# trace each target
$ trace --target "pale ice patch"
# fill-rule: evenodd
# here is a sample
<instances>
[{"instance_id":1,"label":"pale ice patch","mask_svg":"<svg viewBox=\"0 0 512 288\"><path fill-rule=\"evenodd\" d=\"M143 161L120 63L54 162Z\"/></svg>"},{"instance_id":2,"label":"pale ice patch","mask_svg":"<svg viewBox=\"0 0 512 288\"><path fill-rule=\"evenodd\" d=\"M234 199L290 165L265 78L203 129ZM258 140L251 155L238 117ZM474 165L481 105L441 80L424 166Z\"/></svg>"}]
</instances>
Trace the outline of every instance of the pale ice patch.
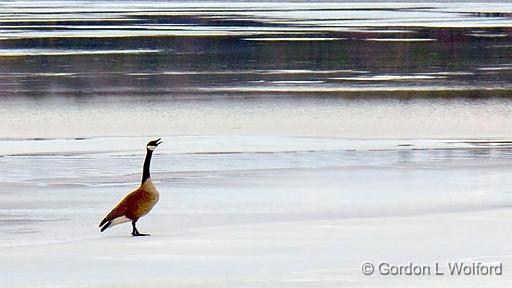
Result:
<instances>
[{"instance_id":1,"label":"pale ice patch","mask_svg":"<svg viewBox=\"0 0 512 288\"><path fill-rule=\"evenodd\" d=\"M111 50L89 50L57 49L0 49L0 57L9 57L32 56L61 56L84 55L94 55L117 54L134 54L153 53L157 53L161 50L151 49L133 49ZM51 75L55 75L54 73Z\"/></svg>"},{"instance_id":2,"label":"pale ice patch","mask_svg":"<svg viewBox=\"0 0 512 288\"><path fill-rule=\"evenodd\" d=\"M303 81L270 81L270 83L277 84L320 84L325 82L323 81L305 80Z\"/></svg>"},{"instance_id":3,"label":"pale ice patch","mask_svg":"<svg viewBox=\"0 0 512 288\"><path fill-rule=\"evenodd\" d=\"M280 70L268 70L260 71L260 73L265 74L327 74L344 73L357 74L361 74L368 73L368 71L356 70L347 69L345 70L318 70L298 69L284 69Z\"/></svg>"},{"instance_id":4,"label":"pale ice patch","mask_svg":"<svg viewBox=\"0 0 512 288\"><path fill-rule=\"evenodd\" d=\"M473 3L465 5L445 3L321 3L323 10L318 12L318 3L284 2L218 2L212 1L182 2L140 1L130 2L94 2L78 1L64 4L59 2L38 1L30 3L16 1L2 4L3 12L9 15L23 15L29 13L36 13L40 15L28 21L43 17L65 16L77 20L84 19L105 18L111 21L123 21L136 19L141 16L179 16L183 15L206 18L243 19L258 19L263 22L270 23L287 22L291 24L298 20L312 21L310 25L314 22L323 22L327 25L336 24L348 26L384 26L405 27L409 26L424 27L444 27L454 25L466 25L470 27L505 27L510 24L510 20L505 17L480 17L470 14L474 12L483 12L506 13L511 10L508 3ZM106 11L117 11L117 13L99 13ZM20 19L9 19L15 21Z\"/></svg>"},{"instance_id":5,"label":"pale ice patch","mask_svg":"<svg viewBox=\"0 0 512 288\"><path fill-rule=\"evenodd\" d=\"M362 87L332 86L306 85L301 85L281 87L275 85L271 86L243 87L235 87L227 86L221 87L193 88L182 90L188 92L216 92L233 93L237 92L242 93L266 92L287 93L323 93L346 92L377 92L424 91L478 91L482 90L491 91L504 91L510 89L510 86L489 86L475 87L460 85L455 86L453 85L447 86L449 85L414 85L391 87L393 86L366 86ZM359 80L363 82L367 80ZM431 79L438 79L436 78L428 78ZM419 80L417 79L409 79L412 80Z\"/></svg>"},{"instance_id":6,"label":"pale ice patch","mask_svg":"<svg viewBox=\"0 0 512 288\"><path fill-rule=\"evenodd\" d=\"M300 41L305 42L312 41L310 42L327 41L339 41L348 39L346 38L339 38L319 37L285 37L281 38L275 37L271 37L273 38L244 38L241 40L248 41L266 41L285 42L289 42Z\"/></svg>"},{"instance_id":7,"label":"pale ice patch","mask_svg":"<svg viewBox=\"0 0 512 288\"><path fill-rule=\"evenodd\" d=\"M440 79L447 78L443 76L423 75L374 75L372 76L365 76L347 77L343 77L329 78L333 80L358 81L396 81L419 80L423 80Z\"/></svg>"},{"instance_id":8,"label":"pale ice patch","mask_svg":"<svg viewBox=\"0 0 512 288\"><path fill-rule=\"evenodd\" d=\"M500 38L509 37L510 35L506 33L469 33L471 34L466 34L466 35L474 37L487 38Z\"/></svg>"},{"instance_id":9,"label":"pale ice patch","mask_svg":"<svg viewBox=\"0 0 512 288\"><path fill-rule=\"evenodd\" d=\"M368 38L363 40L365 40L365 41L384 42L430 42L437 41L437 39L427 38Z\"/></svg>"},{"instance_id":10,"label":"pale ice patch","mask_svg":"<svg viewBox=\"0 0 512 288\"><path fill-rule=\"evenodd\" d=\"M426 75L443 76L466 76L473 75L476 73L465 71L448 71L444 72L431 72L421 73L422 75Z\"/></svg>"},{"instance_id":11,"label":"pale ice patch","mask_svg":"<svg viewBox=\"0 0 512 288\"><path fill-rule=\"evenodd\" d=\"M401 20L397 19L359 20L312 20L290 21L279 20L269 21L271 23L285 25L293 25L299 24L318 27L328 27L331 29L340 29L349 26L351 30L358 28L372 27L377 28L395 27L400 28L444 28L448 27L455 28L509 28L512 24L512 20L509 18L480 18L468 17L464 18L454 17L450 18L442 17L433 19L420 17L420 18L403 19Z\"/></svg>"},{"instance_id":12,"label":"pale ice patch","mask_svg":"<svg viewBox=\"0 0 512 288\"><path fill-rule=\"evenodd\" d=\"M34 77L72 77L78 75L78 73L66 73L62 72L60 73L0 73L0 78L15 78Z\"/></svg>"},{"instance_id":13,"label":"pale ice patch","mask_svg":"<svg viewBox=\"0 0 512 288\"><path fill-rule=\"evenodd\" d=\"M436 8L439 10L444 9L449 11L461 13L512 13L512 8L507 1L499 2L488 1L476 2L473 3L464 1L464 4L453 2L455 3L442 3L442 6Z\"/></svg>"},{"instance_id":14,"label":"pale ice patch","mask_svg":"<svg viewBox=\"0 0 512 288\"><path fill-rule=\"evenodd\" d=\"M46 23L50 21L56 23L62 23L71 21L76 22L100 21L119 22L128 22L135 21L138 19L120 18L107 18L103 16L99 17L94 17L84 18L82 13L73 17L58 17L58 15L52 15L35 17L10 17L12 18L4 17L0 17L0 23L20 23L18 22L27 23Z\"/></svg>"},{"instance_id":15,"label":"pale ice patch","mask_svg":"<svg viewBox=\"0 0 512 288\"><path fill-rule=\"evenodd\" d=\"M60 77L73 76L77 75L77 73L34 73L33 76L40 77Z\"/></svg>"},{"instance_id":16,"label":"pale ice patch","mask_svg":"<svg viewBox=\"0 0 512 288\"><path fill-rule=\"evenodd\" d=\"M161 73L128 73L125 75L132 76L148 76L161 75Z\"/></svg>"},{"instance_id":17,"label":"pale ice patch","mask_svg":"<svg viewBox=\"0 0 512 288\"><path fill-rule=\"evenodd\" d=\"M363 33L365 33L370 34L368 33L383 34L411 34L418 33L417 31L411 30L391 29L373 29L367 28L369 29L359 28L354 28L346 32Z\"/></svg>"},{"instance_id":18,"label":"pale ice patch","mask_svg":"<svg viewBox=\"0 0 512 288\"><path fill-rule=\"evenodd\" d=\"M357 139L350 139L335 137L295 137L273 136L192 136L172 136L158 135L164 138L165 144L158 147L157 152L167 154L188 154L192 153L203 154L246 153L265 153L284 152L350 150L367 150L372 149L376 150L422 148L420 149L459 148L468 148L478 144L492 145L492 142L486 142L443 140L388 140L384 139L369 141ZM123 156L143 153L147 140L155 137L99 137L76 140L72 138L48 139L0 139L0 155L21 156L75 156L86 155L90 156L95 154Z\"/></svg>"},{"instance_id":19,"label":"pale ice patch","mask_svg":"<svg viewBox=\"0 0 512 288\"><path fill-rule=\"evenodd\" d=\"M335 74L340 73L357 74L361 74L368 73L368 71L356 70L349 69L331 70L320 70L298 69L277 69L275 70L233 70L195 71L172 71L150 72L138 72L130 73L127 75L137 76L160 75L235 75L246 74L250 75L252 74L275 75L298 74Z\"/></svg>"},{"instance_id":20,"label":"pale ice patch","mask_svg":"<svg viewBox=\"0 0 512 288\"><path fill-rule=\"evenodd\" d=\"M493 67L482 67L478 68L478 70L485 71L497 71L508 70L512 70L512 64L503 64Z\"/></svg>"},{"instance_id":21,"label":"pale ice patch","mask_svg":"<svg viewBox=\"0 0 512 288\"><path fill-rule=\"evenodd\" d=\"M57 38L101 38L108 37L112 38L137 37L164 37L168 36L191 37L208 37L231 36L248 36L271 35L278 34L280 35L289 33L298 34L294 32L276 32L264 31L260 32L256 31L230 31L230 29L220 30L205 28L202 30L126 30L119 29L99 30L61 31L24 31L17 33L10 33L4 36L5 38L12 39L34 39Z\"/></svg>"}]
</instances>

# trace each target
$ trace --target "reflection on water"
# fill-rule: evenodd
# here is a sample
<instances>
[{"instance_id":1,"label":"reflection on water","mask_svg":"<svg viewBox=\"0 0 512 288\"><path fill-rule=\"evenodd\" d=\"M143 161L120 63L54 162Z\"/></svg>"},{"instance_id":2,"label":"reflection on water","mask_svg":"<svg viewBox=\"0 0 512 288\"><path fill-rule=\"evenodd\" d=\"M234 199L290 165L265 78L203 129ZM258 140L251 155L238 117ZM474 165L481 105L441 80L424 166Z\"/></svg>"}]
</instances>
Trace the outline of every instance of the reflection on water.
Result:
<instances>
[{"instance_id":1,"label":"reflection on water","mask_svg":"<svg viewBox=\"0 0 512 288\"><path fill-rule=\"evenodd\" d=\"M42 136L108 135L143 134L148 130L167 134L224 133L334 134L344 136L477 136L481 135L507 137L511 126L508 96L512 88L512 6L508 3L430 3L426 2L370 3L345 2L311 3L294 2L146 1L9 1L0 3L0 83L1 109L0 136L10 137L35 135ZM424 99L411 105L400 102L416 97ZM439 97L457 99L438 102ZM160 122L144 113L155 114ZM501 100L481 100L500 96ZM410 128L411 123L418 125L416 131ZM204 123L214 126L206 130Z\"/></svg>"}]
</instances>

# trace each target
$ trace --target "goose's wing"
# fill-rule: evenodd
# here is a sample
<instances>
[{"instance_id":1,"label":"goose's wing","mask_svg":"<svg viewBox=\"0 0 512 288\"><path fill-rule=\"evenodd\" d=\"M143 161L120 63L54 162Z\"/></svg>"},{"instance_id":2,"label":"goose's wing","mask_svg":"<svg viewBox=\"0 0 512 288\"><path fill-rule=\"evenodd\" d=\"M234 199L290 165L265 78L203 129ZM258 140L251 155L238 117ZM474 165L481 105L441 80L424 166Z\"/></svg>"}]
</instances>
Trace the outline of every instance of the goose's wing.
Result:
<instances>
[{"instance_id":1,"label":"goose's wing","mask_svg":"<svg viewBox=\"0 0 512 288\"><path fill-rule=\"evenodd\" d=\"M139 189L137 189L124 197L110 212L104 219L100 222L99 227L101 227L107 223L119 217L124 216L125 216L129 206L131 199L138 190Z\"/></svg>"}]
</instances>

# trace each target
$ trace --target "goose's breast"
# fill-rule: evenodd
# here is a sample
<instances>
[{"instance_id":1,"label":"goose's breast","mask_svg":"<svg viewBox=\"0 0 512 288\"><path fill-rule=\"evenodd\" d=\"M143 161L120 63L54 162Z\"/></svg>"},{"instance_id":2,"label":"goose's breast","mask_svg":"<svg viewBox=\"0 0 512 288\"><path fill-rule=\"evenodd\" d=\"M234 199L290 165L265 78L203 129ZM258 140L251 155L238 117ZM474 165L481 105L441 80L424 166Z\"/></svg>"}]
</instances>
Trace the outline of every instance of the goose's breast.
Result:
<instances>
[{"instance_id":1,"label":"goose's breast","mask_svg":"<svg viewBox=\"0 0 512 288\"><path fill-rule=\"evenodd\" d=\"M132 206L130 218L135 219L143 216L150 212L153 207L159 200L159 195L158 190L154 189L149 190L147 189L140 189L137 192L137 196Z\"/></svg>"}]
</instances>

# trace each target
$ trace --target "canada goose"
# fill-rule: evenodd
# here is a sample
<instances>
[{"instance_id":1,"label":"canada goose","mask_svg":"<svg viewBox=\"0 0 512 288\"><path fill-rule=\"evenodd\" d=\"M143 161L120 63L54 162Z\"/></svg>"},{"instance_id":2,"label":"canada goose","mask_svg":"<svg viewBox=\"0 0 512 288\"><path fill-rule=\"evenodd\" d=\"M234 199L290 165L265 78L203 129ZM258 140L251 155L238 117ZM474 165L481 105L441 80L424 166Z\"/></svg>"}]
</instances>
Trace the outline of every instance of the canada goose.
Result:
<instances>
[{"instance_id":1,"label":"canada goose","mask_svg":"<svg viewBox=\"0 0 512 288\"><path fill-rule=\"evenodd\" d=\"M143 234L138 231L136 227L136 223L140 217L146 215L159 200L159 193L155 186L152 182L150 176L150 164L153 151L160 143L161 138L158 139L148 142L146 149L146 154L143 166L143 170L142 179L140 187L133 191L123 198L101 222L99 226L102 232L108 228L119 224L131 221L133 229L132 232L132 236L149 236L149 234Z\"/></svg>"}]
</instances>

